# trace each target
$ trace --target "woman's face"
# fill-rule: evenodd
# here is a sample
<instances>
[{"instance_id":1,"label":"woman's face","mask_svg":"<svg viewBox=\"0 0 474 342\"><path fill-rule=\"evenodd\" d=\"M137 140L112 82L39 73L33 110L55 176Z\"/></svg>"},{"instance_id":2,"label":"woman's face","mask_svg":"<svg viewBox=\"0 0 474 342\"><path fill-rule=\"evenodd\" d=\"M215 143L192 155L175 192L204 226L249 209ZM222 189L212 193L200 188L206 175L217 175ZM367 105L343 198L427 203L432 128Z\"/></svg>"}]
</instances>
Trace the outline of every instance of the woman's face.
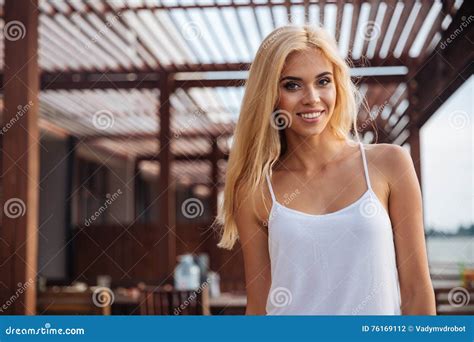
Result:
<instances>
[{"instance_id":1,"label":"woman's face","mask_svg":"<svg viewBox=\"0 0 474 342\"><path fill-rule=\"evenodd\" d=\"M295 52L289 55L286 62L280 78L279 91L280 93L277 116L282 115L290 115L291 124L286 129L286 133L295 133L301 136L309 136L319 134L323 132L329 122L334 110L336 99L336 90L334 82L333 66L318 49L310 48L300 52Z\"/></svg>"}]
</instances>

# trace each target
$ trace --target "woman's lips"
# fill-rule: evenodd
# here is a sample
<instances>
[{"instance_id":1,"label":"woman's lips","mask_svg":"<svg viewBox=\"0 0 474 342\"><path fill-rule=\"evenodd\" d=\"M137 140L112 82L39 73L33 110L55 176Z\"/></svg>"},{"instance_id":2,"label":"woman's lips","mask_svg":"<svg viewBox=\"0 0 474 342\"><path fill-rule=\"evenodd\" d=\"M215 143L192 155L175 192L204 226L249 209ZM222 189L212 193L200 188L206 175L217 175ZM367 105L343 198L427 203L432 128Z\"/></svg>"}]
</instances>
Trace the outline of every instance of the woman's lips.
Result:
<instances>
[{"instance_id":1,"label":"woman's lips","mask_svg":"<svg viewBox=\"0 0 474 342\"><path fill-rule=\"evenodd\" d=\"M315 123L320 121L325 112L323 109L322 111L310 113L297 113L297 116L307 123Z\"/></svg>"}]
</instances>

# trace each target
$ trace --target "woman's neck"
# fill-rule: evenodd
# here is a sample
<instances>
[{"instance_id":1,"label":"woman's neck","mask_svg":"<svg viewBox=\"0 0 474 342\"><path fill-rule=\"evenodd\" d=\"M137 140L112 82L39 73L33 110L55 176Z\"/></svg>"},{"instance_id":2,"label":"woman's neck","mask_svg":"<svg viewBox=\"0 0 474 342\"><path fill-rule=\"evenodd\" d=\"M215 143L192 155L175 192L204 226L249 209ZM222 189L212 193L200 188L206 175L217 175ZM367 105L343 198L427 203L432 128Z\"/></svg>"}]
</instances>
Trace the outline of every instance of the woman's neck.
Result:
<instances>
[{"instance_id":1,"label":"woman's neck","mask_svg":"<svg viewBox=\"0 0 474 342\"><path fill-rule=\"evenodd\" d=\"M330 133L323 134L326 130L322 134L309 137L291 136L287 136L287 148L286 152L282 157L280 161L286 169L301 171L308 174L314 174L315 171L323 171L328 165L341 159L345 154L346 149L348 145L348 140L337 138L334 134Z\"/></svg>"}]
</instances>

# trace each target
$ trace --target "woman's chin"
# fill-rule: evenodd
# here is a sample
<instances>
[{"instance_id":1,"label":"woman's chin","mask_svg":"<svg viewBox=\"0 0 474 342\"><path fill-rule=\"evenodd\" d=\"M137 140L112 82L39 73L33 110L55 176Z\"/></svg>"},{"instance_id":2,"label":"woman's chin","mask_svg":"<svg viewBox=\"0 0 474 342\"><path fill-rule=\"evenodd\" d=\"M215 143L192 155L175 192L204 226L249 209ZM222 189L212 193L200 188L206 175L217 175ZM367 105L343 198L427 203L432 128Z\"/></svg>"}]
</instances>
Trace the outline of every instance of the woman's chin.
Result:
<instances>
[{"instance_id":1,"label":"woman's chin","mask_svg":"<svg viewBox=\"0 0 474 342\"><path fill-rule=\"evenodd\" d=\"M320 135L324 132L326 128L325 124L315 127L291 127L290 130L295 134L299 136L305 137L309 137L313 136Z\"/></svg>"}]
</instances>

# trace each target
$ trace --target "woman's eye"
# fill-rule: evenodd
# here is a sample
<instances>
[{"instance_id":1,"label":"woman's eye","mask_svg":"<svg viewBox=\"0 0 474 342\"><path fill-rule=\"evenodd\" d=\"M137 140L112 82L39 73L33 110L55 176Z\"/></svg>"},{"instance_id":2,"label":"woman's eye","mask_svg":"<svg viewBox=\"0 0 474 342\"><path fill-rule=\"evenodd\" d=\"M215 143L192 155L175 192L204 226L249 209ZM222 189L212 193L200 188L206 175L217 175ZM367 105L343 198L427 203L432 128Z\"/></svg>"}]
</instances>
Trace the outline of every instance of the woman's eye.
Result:
<instances>
[{"instance_id":1,"label":"woman's eye","mask_svg":"<svg viewBox=\"0 0 474 342\"><path fill-rule=\"evenodd\" d=\"M284 88L288 90L294 90L298 89L298 84L294 82L289 82L284 84Z\"/></svg>"},{"instance_id":2,"label":"woman's eye","mask_svg":"<svg viewBox=\"0 0 474 342\"><path fill-rule=\"evenodd\" d=\"M325 86L326 85L330 83L330 79L324 78L320 80L319 81L319 85Z\"/></svg>"}]
</instances>

